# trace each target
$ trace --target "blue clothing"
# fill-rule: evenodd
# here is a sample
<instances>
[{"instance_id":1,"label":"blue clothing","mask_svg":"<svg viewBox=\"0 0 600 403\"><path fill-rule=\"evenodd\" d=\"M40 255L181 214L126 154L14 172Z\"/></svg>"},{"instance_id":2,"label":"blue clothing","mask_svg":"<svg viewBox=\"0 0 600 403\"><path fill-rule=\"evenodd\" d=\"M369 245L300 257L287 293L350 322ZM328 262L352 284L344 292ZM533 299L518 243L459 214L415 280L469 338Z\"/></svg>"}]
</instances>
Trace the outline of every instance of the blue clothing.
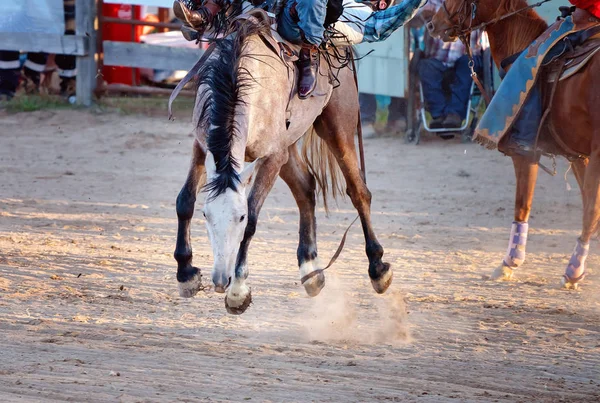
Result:
<instances>
[{"instance_id":1,"label":"blue clothing","mask_svg":"<svg viewBox=\"0 0 600 403\"><path fill-rule=\"evenodd\" d=\"M296 8L299 20L297 23L291 16L290 11L295 2L288 1L285 9L281 14L279 21L279 33L288 41L296 43L301 41L301 31L310 43L320 45L323 39L325 29L324 24L327 8L327 0L297 0ZM359 21L353 21L352 6L347 6L345 1L345 9L349 9L346 22L355 29L360 29L363 34L362 42L376 42L385 40L395 31L402 26L416 14L419 8L426 4L427 0L403 0L402 2L387 9L370 13L366 19ZM344 13L339 21L345 22ZM361 4L357 0L356 4Z\"/></svg>"},{"instance_id":2,"label":"blue clothing","mask_svg":"<svg viewBox=\"0 0 600 403\"><path fill-rule=\"evenodd\" d=\"M401 3L380 11L375 12L365 21L364 37L363 42L376 42L385 40L395 31L402 26L408 21L412 19L419 9L427 3L427 0L403 0Z\"/></svg>"},{"instance_id":3,"label":"blue clothing","mask_svg":"<svg viewBox=\"0 0 600 403\"><path fill-rule=\"evenodd\" d=\"M468 56L464 55L457 60L453 68L447 67L439 60L431 58L421 60L418 66L420 81L422 85L424 98L427 105L427 109L434 119L454 114L458 115L461 119L465 119L467 112L467 107L470 95L470 91L472 83ZM450 91L448 95L444 89L444 80L447 76L447 73L454 68L454 78L448 85ZM474 58L476 71L481 70L482 62L482 56L475 56Z\"/></svg>"},{"instance_id":4,"label":"blue clothing","mask_svg":"<svg viewBox=\"0 0 600 403\"><path fill-rule=\"evenodd\" d=\"M323 42L325 29L324 25L327 9L327 0L299 0L296 2L292 1L288 1L284 10L281 14L279 24L279 32L283 37L291 42L299 43L301 40L301 32L309 43L319 46ZM299 21L297 22L291 17L290 9L295 5Z\"/></svg>"}]
</instances>

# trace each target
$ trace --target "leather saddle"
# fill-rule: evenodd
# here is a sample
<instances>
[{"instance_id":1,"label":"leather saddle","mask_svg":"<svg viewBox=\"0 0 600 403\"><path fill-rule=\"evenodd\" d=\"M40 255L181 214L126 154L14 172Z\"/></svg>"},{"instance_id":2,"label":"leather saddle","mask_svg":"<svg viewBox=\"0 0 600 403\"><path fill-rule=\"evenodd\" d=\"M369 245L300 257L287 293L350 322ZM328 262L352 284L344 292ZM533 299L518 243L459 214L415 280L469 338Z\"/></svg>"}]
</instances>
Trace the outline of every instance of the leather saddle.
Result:
<instances>
[{"instance_id":1,"label":"leather saddle","mask_svg":"<svg viewBox=\"0 0 600 403\"><path fill-rule=\"evenodd\" d=\"M562 17L572 15L577 32L563 39L563 49L561 53L544 65L545 74L547 82L553 83L557 80L562 81L574 75L584 67L600 49L600 20L587 11L573 7L561 7Z\"/></svg>"}]
</instances>

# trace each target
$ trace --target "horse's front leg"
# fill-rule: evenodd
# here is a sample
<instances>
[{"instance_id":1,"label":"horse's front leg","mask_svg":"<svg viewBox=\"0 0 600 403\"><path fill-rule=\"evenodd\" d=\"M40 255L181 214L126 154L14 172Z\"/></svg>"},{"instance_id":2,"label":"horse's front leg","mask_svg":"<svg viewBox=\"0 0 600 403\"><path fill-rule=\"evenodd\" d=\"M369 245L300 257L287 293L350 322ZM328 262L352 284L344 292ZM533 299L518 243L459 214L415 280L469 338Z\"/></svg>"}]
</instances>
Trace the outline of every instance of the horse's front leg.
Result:
<instances>
[{"instance_id":1,"label":"horse's front leg","mask_svg":"<svg viewBox=\"0 0 600 403\"><path fill-rule=\"evenodd\" d=\"M248 199L248 210L247 225L245 230L244 237L241 243L236 262L235 273L225 299L225 305L228 312L232 314L242 314L247 309L251 302L251 292L249 287L244 283L249 274L247 264L247 255L250 242L255 233L259 214L265 200L276 180L282 166L287 162L288 156L287 149L284 152L269 156L262 159L257 170L254 183Z\"/></svg>"},{"instance_id":2,"label":"horse's front leg","mask_svg":"<svg viewBox=\"0 0 600 403\"><path fill-rule=\"evenodd\" d=\"M190 167L186 181L177 198L176 204L176 208L178 219L178 228L176 246L174 257L178 263L177 274L180 295L187 298L192 297L201 289L201 274L200 270L192 265L192 252L190 232L190 224L193 216L195 203L197 194L201 185L200 181L203 177L205 154L196 140L194 141L193 150L193 155Z\"/></svg>"},{"instance_id":3,"label":"horse's front leg","mask_svg":"<svg viewBox=\"0 0 600 403\"><path fill-rule=\"evenodd\" d=\"M310 172L307 165L300 157L296 144L289 147L289 161L281 168L280 175L290 189L298 205L300 217L299 234L299 243L297 251L298 264L300 272L301 279L317 271L317 274L310 277L304 281L303 285L308 295L312 297L318 295L325 284L325 277L319 265L316 238L316 219L315 215L316 201L316 181L314 176Z\"/></svg>"},{"instance_id":4,"label":"horse's front leg","mask_svg":"<svg viewBox=\"0 0 600 403\"><path fill-rule=\"evenodd\" d=\"M527 237L528 233L528 221L530 214L538 171L538 164L525 157L517 156L512 156L516 178L516 191L514 219L511 229L507 252L500 266L496 268L491 277L494 280L509 280L512 278L514 269L522 265L525 259Z\"/></svg>"}]
</instances>

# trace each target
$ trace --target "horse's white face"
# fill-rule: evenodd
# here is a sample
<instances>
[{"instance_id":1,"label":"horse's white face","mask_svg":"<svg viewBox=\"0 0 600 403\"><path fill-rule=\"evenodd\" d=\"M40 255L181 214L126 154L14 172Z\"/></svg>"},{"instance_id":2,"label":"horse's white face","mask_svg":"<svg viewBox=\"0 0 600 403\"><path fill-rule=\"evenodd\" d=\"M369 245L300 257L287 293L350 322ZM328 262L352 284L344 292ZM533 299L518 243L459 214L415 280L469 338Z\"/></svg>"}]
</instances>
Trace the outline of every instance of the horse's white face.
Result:
<instances>
[{"instance_id":1,"label":"horse's white face","mask_svg":"<svg viewBox=\"0 0 600 403\"><path fill-rule=\"evenodd\" d=\"M247 165L240 174L240 181L236 191L228 189L222 194L213 199L207 196L204 206L204 212L209 238L213 251L214 263L212 273L212 279L216 292L224 292L234 275L237 256L243 239L248 219L247 189L252 179L255 167L256 161ZM216 170L212 153L207 153L206 162L207 179L210 181Z\"/></svg>"}]
</instances>

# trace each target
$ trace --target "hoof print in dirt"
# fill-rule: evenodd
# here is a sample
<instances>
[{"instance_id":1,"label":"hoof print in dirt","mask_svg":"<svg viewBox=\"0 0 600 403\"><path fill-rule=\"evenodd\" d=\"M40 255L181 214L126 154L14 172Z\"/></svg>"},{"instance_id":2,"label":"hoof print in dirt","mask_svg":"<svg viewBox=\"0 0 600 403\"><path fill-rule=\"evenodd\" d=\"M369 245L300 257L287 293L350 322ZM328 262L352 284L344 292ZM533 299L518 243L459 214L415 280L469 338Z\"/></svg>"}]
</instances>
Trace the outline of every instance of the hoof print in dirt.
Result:
<instances>
[{"instance_id":1,"label":"hoof print in dirt","mask_svg":"<svg viewBox=\"0 0 600 403\"><path fill-rule=\"evenodd\" d=\"M241 304L239 305L231 303L233 301L230 301L226 295L225 300L225 306L228 313L234 315L240 315L244 313L251 304L252 302L252 298L251 293L248 293L248 294Z\"/></svg>"},{"instance_id":2,"label":"hoof print in dirt","mask_svg":"<svg viewBox=\"0 0 600 403\"><path fill-rule=\"evenodd\" d=\"M509 281L513 279L513 275L514 273L513 269L503 264L502 264L495 269L489 279L493 281Z\"/></svg>"}]
</instances>

